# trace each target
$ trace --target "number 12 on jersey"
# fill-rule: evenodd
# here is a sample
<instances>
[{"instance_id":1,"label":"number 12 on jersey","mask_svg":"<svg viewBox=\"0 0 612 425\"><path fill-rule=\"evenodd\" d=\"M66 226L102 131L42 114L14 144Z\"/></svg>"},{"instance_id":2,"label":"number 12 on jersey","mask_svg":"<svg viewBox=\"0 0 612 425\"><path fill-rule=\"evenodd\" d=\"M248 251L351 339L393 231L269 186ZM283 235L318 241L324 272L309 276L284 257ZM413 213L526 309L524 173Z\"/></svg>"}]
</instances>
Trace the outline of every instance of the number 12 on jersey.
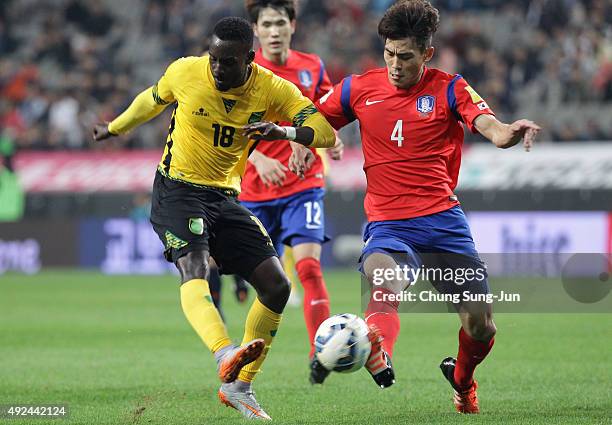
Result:
<instances>
[{"instance_id":1,"label":"number 12 on jersey","mask_svg":"<svg viewBox=\"0 0 612 425\"><path fill-rule=\"evenodd\" d=\"M402 147L404 138L403 135L403 120L398 120L395 125L395 126L391 135L391 141L396 142L398 147Z\"/></svg>"}]
</instances>

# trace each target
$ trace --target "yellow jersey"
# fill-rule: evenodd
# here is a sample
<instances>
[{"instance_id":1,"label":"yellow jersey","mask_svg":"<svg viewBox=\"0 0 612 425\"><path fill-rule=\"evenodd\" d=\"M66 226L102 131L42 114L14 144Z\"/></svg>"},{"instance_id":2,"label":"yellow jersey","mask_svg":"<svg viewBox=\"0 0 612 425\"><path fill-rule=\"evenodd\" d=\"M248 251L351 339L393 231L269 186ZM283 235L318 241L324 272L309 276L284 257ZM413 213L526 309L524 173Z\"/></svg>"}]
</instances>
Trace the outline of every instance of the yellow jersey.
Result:
<instances>
[{"instance_id":1,"label":"yellow jersey","mask_svg":"<svg viewBox=\"0 0 612 425\"><path fill-rule=\"evenodd\" d=\"M208 56L180 58L171 64L157 84L141 93L127 110L109 124L109 131L115 134L121 134L159 114L167 105L175 103L164 152L157 170L170 178L193 184L240 191L241 180L253 141L242 134L242 127L249 123L264 121L292 121L294 126L309 126L316 132L312 147L332 147L335 141L332 129L308 98L304 97L296 86L255 63L251 63L251 74L243 86L223 92L217 90L210 68Z\"/></svg>"}]
</instances>

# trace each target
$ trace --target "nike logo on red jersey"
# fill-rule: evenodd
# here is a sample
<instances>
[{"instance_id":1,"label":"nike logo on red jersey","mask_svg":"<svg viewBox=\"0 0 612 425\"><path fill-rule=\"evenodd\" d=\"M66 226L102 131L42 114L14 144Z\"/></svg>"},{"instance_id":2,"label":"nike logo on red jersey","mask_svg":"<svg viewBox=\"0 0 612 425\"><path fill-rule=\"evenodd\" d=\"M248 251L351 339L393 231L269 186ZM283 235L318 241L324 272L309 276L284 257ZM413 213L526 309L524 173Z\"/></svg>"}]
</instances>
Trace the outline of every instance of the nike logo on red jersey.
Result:
<instances>
[{"instance_id":1,"label":"nike logo on red jersey","mask_svg":"<svg viewBox=\"0 0 612 425\"><path fill-rule=\"evenodd\" d=\"M365 103L366 105L367 106L368 106L379 103L384 102L384 100L376 100L370 101L368 98Z\"/></svg>"}]
</instances>

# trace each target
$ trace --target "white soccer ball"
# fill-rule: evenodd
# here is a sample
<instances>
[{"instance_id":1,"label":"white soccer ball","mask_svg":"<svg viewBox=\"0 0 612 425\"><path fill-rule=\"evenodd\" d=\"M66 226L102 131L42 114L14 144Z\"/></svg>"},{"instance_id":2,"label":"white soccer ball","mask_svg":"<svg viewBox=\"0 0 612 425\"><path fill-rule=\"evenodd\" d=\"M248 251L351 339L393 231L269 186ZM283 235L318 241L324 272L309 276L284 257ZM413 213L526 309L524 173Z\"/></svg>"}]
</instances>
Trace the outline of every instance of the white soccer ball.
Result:
<instances>
[{"instance_id":1,"label":"white soccer ball","mask_svg":"<svg viewBox=\"0 0 612 425\"><path fill-rule=\"evenodd\" d=\"M364 366L370 354L371 348L371 344L368 338L368 327L364 320L353 314L346 313L332 316L324 321L319 327L315 336L315 355L319 361L326 369L344 373L354 372Z\"/></svg>"}]
</instances>

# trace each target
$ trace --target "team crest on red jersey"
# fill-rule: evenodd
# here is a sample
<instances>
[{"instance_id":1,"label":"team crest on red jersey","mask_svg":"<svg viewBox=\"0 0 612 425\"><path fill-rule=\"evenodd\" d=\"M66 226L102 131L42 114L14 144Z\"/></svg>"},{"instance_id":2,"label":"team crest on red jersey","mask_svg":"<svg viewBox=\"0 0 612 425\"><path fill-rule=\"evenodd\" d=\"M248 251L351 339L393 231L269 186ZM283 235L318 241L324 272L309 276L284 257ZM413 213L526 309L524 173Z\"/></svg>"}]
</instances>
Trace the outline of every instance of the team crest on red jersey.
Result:
<instances>
[{"instance_id":1,"label":"team crest on red jersey","mask_svg":"<svg viewBox=\"0 0 612 425\"><path fill-rule=\"evenodd\" d=\"M311 87L313 83L312 75L310 71L308 70L302 70L298 72L298 77L301 85L307 89Z\"/></svg>"},{"instance_id":2,"label":"team crest on red jersey","mask_svg":"<svg viewBox=\"0 0 612 425\"><path fill-rule=\"evenodd\" d=\"M435 97L431 95L426 95L424 96L420 96L417 100L416 105L417 111L418 111L423 114L427 114L431 113L434 109L435 103Z\"/></svg>"}]
</instances>

